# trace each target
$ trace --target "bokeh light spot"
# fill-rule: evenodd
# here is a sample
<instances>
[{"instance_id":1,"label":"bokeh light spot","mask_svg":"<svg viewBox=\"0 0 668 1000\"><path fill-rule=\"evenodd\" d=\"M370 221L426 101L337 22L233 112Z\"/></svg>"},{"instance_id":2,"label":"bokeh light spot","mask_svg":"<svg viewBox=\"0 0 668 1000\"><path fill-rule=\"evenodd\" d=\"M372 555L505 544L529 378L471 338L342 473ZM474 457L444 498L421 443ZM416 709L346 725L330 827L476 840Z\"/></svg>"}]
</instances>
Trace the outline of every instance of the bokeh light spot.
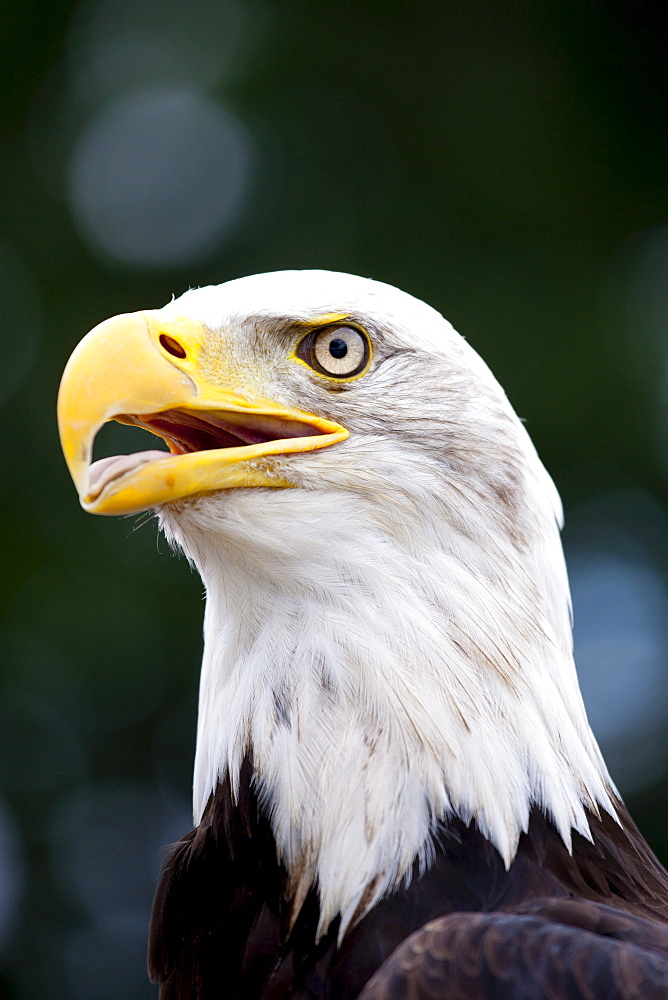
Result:
<instances>
[{"instance_id":1,"label":"bokeh light spot","mask_svg":"<svg viewBox=\"0 0 668 1000\"><path fill-rule=\"evenodd\" d=\"M6 946L11 937L11 933L17 914L17 906L21 897L24 879L24 869L19 846L19 837L18 828L7 804L0 799L0 953L4 952Z\"/></svg>"},{"instance_id":2,"label":"bokeh light spot","mask_svg":"<svg viewBox=\"0 0 668 1000\"><path fill-rule=\"evenodd\" d=\"M237 119L197 91L159 89L139 92L105 106L88 124L73 151L70 176L70 204L82 236L97 252L134 266L161 267L189 264L208 255L229 236L240 217L249 186L252 155L250 135Z\"/></svg>"},{"instance_id":3,"label":"bokeh light spot","mask_svg":"<svg viewBox=\"0 0 668 1000\"><path fill-rule=\"evenodd\" d=\"M113 983L113 998L135 998L155 996L146 978L145 959L149 918L154 887L160 861L160 846L174 839L190 826L188 803L155 794L151 786L137 782L100 783L82 784L60 799L53 814L49 832L51 871L64 891L74 895L81 917L78 925L67 929L64 951L65 964L72 996L77 1000L102 1000L109 996L109 983Z\"/></svg>"},{"instance_id":4,"label":"bokeh light spot","mask_svg":"<svg viewBox=\"0 0 668 1000\"><path fill-rule=\"evenodd\" d=\"M568 518L567 552L575 619L574 635L575 657L582 692L591 724L613 776L623 792L636 791L658 779L668 766L668 752L662 730L668 707L668 580L662 554L668 535L666 517L650 497L639 490L624 490L590 499L573 510Z\"/></svg>"}]
</instances>

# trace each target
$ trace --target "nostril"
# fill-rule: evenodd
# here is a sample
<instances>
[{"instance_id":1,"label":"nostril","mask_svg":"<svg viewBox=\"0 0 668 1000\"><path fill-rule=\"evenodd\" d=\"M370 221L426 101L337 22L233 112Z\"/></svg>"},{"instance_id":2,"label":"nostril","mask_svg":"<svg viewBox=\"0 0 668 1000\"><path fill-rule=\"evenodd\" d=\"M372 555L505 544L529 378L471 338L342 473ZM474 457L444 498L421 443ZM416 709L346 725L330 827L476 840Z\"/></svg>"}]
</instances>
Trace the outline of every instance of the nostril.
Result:
<instances>
[{"instance_id":1,"label":"nostril","mask_svg":"<svg viewBox=\"0 0 668 1000\"><path fill-rule=\"evenodd\" d=\"M159 338L161 346L170 354L175 357L182 359L186 358L186 352L177 340L163 333Z\"/></svg>"}]
</instances>

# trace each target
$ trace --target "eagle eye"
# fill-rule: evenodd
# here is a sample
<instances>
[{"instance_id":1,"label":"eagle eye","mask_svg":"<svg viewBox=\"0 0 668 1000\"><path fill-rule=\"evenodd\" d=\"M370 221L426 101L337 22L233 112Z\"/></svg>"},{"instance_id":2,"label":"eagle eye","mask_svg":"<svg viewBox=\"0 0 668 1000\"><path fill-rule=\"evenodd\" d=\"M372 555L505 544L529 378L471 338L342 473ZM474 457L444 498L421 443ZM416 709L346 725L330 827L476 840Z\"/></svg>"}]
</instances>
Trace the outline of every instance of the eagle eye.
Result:
<instances>
[{"instance_id":1,"label":"eagle eye","mask_svg":"<svg viewBox=\"0 0 668 1000\"><path fill-rule=\"evenodd\" d=\"M340 379L349 378L357 375L363 371L369 359L370 351L368 339L364 334L354 327L334 325L312 331L302 340L297 349L297 356L321 374Z\"/></svg>"}]
</instances>

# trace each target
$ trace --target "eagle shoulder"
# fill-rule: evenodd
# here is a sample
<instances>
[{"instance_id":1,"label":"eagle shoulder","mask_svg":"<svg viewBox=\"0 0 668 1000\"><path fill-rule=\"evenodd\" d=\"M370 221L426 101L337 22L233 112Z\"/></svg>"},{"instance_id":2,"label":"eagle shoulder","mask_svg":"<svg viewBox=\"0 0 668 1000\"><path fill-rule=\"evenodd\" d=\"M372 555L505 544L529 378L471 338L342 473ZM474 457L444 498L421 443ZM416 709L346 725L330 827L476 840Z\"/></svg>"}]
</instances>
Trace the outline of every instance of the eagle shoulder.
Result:
<instances>
[{"instance_id":1,"label":"eagle shoulder","mask_svg":"<svg viewBox=\"0 0 668 1000\"><path fill-rule=\"evenodd\" d=\"M545 900L534 915L522 913L455 913L433 921L411 936L375 974L360 995L359 1000L458 1000L538 1000L663 1000L668 990L668 929L643 918L628 915L621 917L612 908L574 900L565 922L560 922L550 900Z\"/></svg>"},{"instance_id":2,"label":"eagle shoulder","mask_svg":"<svg viewBox=\"0 0 668 1000\"><path fill-rule=\"evenodd\" d=\"M160 1000L315 1000L389 1000L394 997L482 1000L582 1000L660 1000L668 983L668 877L621 806L623 825L607 816L591 817L592 841L576 834L570 854L553 825L536 809L510 869L476 826L455 820L442 827L434 843L434 860L425 872L415 871L409 884L386 896L338 942L338 920L318 939L319 903L314 887L294 920L288 875L280 862L272 829L256 793L252 764L246 759L234 793L228 779L219 784L198 827L173 846L165 861L153 909L149 956L151 977L160 984Z\"/></svg>"}]
</instances>

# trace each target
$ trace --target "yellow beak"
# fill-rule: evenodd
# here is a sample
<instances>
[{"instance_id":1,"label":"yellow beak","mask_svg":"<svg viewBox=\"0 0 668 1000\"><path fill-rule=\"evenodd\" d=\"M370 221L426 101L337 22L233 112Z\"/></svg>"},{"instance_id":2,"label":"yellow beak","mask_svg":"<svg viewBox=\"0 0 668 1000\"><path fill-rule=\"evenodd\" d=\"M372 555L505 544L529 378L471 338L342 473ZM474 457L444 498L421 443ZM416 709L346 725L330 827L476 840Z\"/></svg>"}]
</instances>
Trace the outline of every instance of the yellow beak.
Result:
<instances>
[{"instance_id":1,"label":"yellow beak","mask_svg":"<svg viewBox=\"0 0 668 1000\"><path fill-rule=\"evenodd\" d=\"M186 318L165 318L155 311L116 316L95 327L74 350L62 377L58 401L58 421L63 452L84 509L98 514L129 514L199 493L234 487L285 487L291 484L276 476L262 457L308 451L329 446L349 436L342 426L304 411L282 407L267 399L247 397L231 385L206 382L198 371L203 332L200 325ZM93 441L102 425L111 419L146 427L168 443L171 453L152 451L102 460L91 465Z\"/></svg>"}]
</instances>

